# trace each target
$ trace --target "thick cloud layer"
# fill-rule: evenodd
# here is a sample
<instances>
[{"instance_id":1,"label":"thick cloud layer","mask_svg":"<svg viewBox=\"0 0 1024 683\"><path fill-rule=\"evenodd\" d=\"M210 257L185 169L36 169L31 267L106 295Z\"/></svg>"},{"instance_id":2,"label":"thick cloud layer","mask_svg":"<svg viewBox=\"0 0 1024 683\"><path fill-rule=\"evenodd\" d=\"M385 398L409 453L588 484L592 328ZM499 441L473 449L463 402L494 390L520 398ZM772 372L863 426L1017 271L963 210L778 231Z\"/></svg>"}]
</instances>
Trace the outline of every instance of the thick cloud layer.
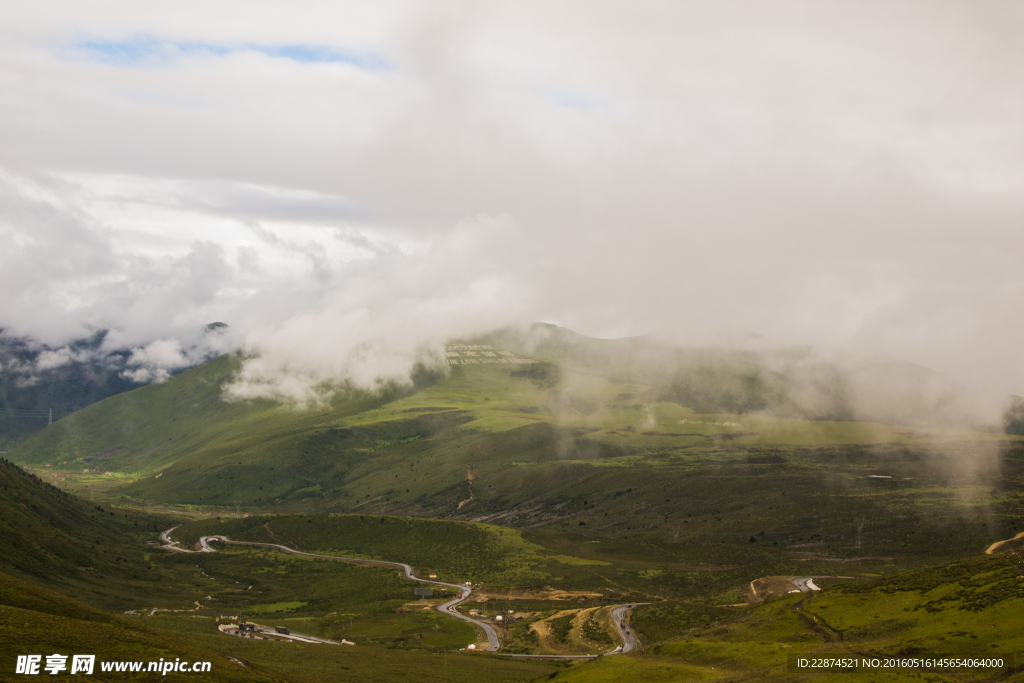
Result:
<instances>
[{"instance_id":1,"label":"thick cloud layer","mask_svg":"<svg viewBox=\"0 0 1024 683\"><path fill-rule=\"evenodd\" d=\"M754 331L774 341L903 358L947 372L995 397L1024 392L1023 320L1024 166L1023 14L1018 3L815 3L776 3L379 3L348 6L328 3L187 3L148 9L133 3L6 3L0 37L0 326L54 344L81 335L85 325L113 329L109 343L143 348L158 340L191 348L184 336L217 319L231 324L229 340L257 354L233 390L237 396L282 395L309 401L322 381L347 377L363 384L401 376L449 337L509 322L550 319L588 334L615 336L655 331L689 341L733 339ZM173 353L146 351L155 379Z\"/></svg>"}]
</instances>

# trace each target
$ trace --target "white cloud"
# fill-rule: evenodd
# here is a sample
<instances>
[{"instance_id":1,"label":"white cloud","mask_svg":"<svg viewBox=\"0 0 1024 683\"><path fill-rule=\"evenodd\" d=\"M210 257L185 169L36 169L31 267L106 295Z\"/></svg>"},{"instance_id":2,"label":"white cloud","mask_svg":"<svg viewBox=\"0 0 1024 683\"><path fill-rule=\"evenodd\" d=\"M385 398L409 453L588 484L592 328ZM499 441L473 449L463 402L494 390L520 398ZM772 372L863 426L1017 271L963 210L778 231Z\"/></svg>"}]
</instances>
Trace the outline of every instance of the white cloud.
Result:
<instances>
[{"instance_id":1,"label":"white cloud","mask_svg":"<svg viewBox=\"0 0 1024 683\"><path fill-rule=\"evenodd\" d=\"M35 370L39 372L51 369L59 368L81 359L79 355L76 355L69 347L64 347L54 350L45 350L40 353L35 362Z\"/></svg>"},{"instance_id":2,"label":"white cloud","mask_svg":"<svg viewBox=\"0 0 1024 683\"><path fill-rule=\"evenodd\" d=\"M301 405L318 403L335 388L346 383L361 389L373 389L383 382L407 383L416 363L445 371L443 344L448 338L527 319L538 293L516 261L531 258L534 251L510 217L482 215L460 223L425 254L394 254L354 271L322 295L316 303L272 325L256 328L246 339L246 350L252 355L226 393L229 398L283 397Z\"/></svg>"},{"instance_id":3,"label":"white cloud","mask_svg":"<svg viewBox=\"0 0 1024 683\"><path fill-rule=\"evenodd\" d=\"M142 349L155 340L181 339L207 322L221 320L263 360L248 364L236 392L308 399L322 382L396 377L447 336L516 320L556 319L583 332L608 335L662 330L692 340L757 331L782 343L811 343L908 358L983 385L994 393L1024 393L1024 362L1017 350L1024 325L1010 313L1024 306L1021 179L1024 175L1024 94L1010 65L1022 61L1022 16L1014 4L933 2L631 3L413 3L353 5L182 2L160 8L102 3L8 3L0 47L0 325L59 344L89 324L114 328L112 340ZM306 63L261 49L179 49L160 63L71 59L67 49L86 41L127 44L143 35L165 46L322 46L351 54L378 54L388 69L342 62Z\"/></svg>"},{"instance_id":4,"label":"white cloud","mask_svg":"<svg viewBox=\"0 0 1024 683\"><path fill-rule=\"evenodd\" d=\"M139 383L160 382L169 378L172 372L192 366L205 359L203 353L197 353L195 349L183 349L180 342L175 339L158 339L144 346L132 349L126 363L126 370L121 373L123 377Z\"/></svg>"}]
</instances>

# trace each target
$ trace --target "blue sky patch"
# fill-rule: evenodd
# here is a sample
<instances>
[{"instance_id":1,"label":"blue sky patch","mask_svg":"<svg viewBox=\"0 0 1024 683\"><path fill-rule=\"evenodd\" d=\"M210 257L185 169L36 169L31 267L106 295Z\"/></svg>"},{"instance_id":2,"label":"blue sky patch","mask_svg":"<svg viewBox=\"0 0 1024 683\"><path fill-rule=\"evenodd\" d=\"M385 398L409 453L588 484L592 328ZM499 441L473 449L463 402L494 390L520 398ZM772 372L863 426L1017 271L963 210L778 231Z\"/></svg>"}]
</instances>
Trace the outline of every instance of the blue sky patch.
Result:
<instances>
[{"instance_id":1,"label":"blue sky patch","mask_svg":"<svg viewBox=\"0 0 1024 683\"><path fill-rule=\"evenodd\" d=\"M170 66L178 57L199 54L222 56L242 52L257 52L274 58L285 59L304 64L327 63L346 63L363 69L374 70L389 69L390 65L376 52L348 50L332 46L303 44L270 45L249 43L245 44L221 44L196 41L176 41L160 40L145 35L122 40L82 40L74 44L66 55L73 59L99 62L118 66L135 67Z\"/></svg>"}]
</instances>

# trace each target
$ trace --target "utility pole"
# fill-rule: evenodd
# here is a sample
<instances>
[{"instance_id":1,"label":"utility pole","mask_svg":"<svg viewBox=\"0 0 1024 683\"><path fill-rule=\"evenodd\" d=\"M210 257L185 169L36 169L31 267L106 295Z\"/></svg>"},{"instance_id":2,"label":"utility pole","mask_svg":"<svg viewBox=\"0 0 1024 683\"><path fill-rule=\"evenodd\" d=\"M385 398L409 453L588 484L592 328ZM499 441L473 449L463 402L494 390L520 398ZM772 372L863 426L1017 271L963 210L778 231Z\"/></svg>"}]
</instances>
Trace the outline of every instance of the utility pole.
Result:
<instances>
[{"instance_id":1,"label":"utility pole","mask_svg":"<svg viewBox=\"0 0 1024 683\"><path fill-rule=\"evenodd\" d=\"M862 535L863 527L865 519L861 517L856 518L857 528L857 534L856 547L860 548L862 545Z\"/></svg>"}]
</instances>

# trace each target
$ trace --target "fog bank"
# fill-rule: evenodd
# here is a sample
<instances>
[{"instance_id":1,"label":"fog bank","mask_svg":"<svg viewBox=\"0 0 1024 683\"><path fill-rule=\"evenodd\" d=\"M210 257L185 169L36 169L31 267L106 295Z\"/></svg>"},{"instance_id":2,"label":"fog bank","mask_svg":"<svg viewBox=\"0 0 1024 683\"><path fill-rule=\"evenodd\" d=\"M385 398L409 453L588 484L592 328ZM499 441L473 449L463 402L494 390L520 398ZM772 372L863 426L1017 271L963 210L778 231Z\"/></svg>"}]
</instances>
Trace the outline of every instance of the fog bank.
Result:
<instances>
[{"instance_id":1,"label":"fog bank","mask_svg":"<svg viewBox=\"0 0 1024 683\"><path fill-rule=\"evenodd\" d=\"M216 348L242 348L250 357L230 397L274 396L314 404L325 382L403 380L415 364L438 359L444 340L540 319L600 338L650 334L688 346L731 344L754 333L780 347L812 346L827 357L892 359L927 366L951 378L993 421L1007 394L1024 394L1024 276L1019 257L1024 251L1024 93L1015 64L1022 62L1024 17L1016 3L708 3L526 3L376 3L372 9L307 3L178 3L171 9L114 3L12 3L5 5L0 35L0 327L58 348L97 329L109 329L108 347L136 349L139 381L157 381L189 361L196 331L214 320L229 323Z\"/></svg>"}]
</instances>

